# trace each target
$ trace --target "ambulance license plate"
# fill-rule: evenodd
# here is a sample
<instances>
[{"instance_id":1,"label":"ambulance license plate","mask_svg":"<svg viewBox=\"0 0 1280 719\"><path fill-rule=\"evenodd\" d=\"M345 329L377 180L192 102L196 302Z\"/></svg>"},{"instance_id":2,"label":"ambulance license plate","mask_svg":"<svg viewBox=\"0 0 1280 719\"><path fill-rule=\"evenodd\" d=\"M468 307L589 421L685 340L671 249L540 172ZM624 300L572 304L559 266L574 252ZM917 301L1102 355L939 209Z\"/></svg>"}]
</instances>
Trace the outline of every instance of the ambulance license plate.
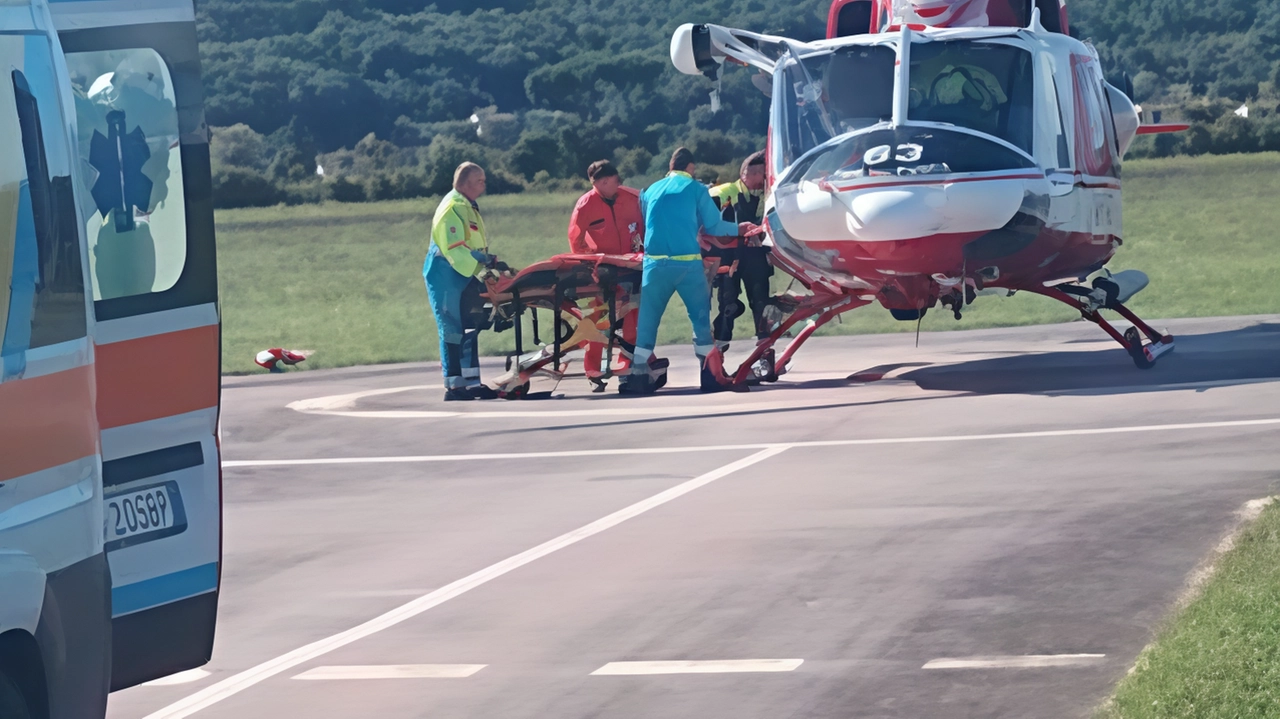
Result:
<instances>
[{"instance_id":1,"label":"ambulance license plate","mask_svg":"<svg viewBox=\"0 0 1280 719\"><path fill-rule=\"evenodd\" d=\"M177 482L169 481L164 483L113 494L106 496L106 550L112 550L179 533L185 529L187 523Z\"/></svg>"}]
</instances>

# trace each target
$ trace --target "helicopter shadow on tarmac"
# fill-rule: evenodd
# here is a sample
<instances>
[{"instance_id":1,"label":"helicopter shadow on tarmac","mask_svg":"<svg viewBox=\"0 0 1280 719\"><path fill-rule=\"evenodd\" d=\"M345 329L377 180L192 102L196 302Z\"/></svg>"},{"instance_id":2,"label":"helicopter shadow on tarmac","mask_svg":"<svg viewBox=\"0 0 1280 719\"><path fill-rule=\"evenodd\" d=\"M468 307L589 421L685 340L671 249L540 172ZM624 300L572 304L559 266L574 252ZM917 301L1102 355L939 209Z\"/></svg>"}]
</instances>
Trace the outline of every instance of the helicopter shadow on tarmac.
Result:
<instances>
[{"instance_id":1,"label":"helicopter shadow on tarmac","mask_svg":"<svg viewBox=\"0 0 1280 719\"><path fill-rule=\"evenodd\" d=\"M1263 323L1228 331L1177 336L1175 350L1161 358L1154 368L1138 370L1120 347L1101 351L1063 351L1016 355L927 366L896 375L899 379L912 381L925 390L994 394L1118 394L1199 387L1207 389L1218 383L1225 385L1280 380L1280 323Z\"/></svg>"}]
</instances>

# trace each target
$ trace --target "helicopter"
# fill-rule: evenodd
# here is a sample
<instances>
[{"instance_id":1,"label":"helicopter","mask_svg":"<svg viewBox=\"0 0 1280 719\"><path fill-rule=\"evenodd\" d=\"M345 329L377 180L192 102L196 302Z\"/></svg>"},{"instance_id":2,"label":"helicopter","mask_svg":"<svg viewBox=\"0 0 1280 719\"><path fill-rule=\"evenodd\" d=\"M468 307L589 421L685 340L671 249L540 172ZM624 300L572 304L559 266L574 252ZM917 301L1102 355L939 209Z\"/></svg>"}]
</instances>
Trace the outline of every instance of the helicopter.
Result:
<instances>
[{"instance_id":1,"label":"helicopter","mask_svg":"<svg viewBox=\"0 0 1280 719\"><path fill-rule=\"evenodd\" d=\"M1067 10L1054 0L834 0L826 39L809 43L710 24L682 24L671 37L670 58L677 70L715 81L711 106L718 107L718 83L730 63L755 68L754 84L770 97L764 225L772 262L807 290L778 295L770 308L773 331L733 373L727 373L717 350L710 359L722 382L772 381L785 372L795 352L817 329L846 311L877 303L899 320L918 322L930 308L949 310L958 320L978 296L1031 292L1063 302L1103 329L1145 370L1174 348L1173 336L1152 328L1124 305L1149 282L1137 269L1111 273L1105 267L1122 245L1121 162L1136 135L1187 130L1187 125L1144 123L1127 78L1124 91L1105 80L1096 48L1067 34ZM1113 311L1132 325L1121 333L1101 311ZM773 346L793 334L781 355Z\"/></svg>"}]
</instances>

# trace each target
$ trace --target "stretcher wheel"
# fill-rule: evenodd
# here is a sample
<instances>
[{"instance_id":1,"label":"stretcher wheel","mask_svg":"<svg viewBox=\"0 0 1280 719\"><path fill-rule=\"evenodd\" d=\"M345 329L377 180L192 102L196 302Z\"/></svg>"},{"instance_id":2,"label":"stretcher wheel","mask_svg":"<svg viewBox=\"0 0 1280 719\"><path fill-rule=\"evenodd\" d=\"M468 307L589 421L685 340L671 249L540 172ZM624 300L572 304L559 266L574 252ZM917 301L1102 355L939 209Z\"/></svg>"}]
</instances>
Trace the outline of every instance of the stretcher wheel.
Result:
<instances>
[{"instance_id":1,"label":"stretcher wheel","mask_svg":"<svg viewBox=\"0 0 1280 719\"><path fill-rule=\"evenodd\" d=\"M1124 339L1130 344L1129 351L1136 366L1140 369L1149 369L1155 366L1155 360L1149 359L1143 347L1143 337L1137 327L1130 327L1124 333Z\"/></svg>"},{"instance_id":2,"label":"stretcher wheel","mask_svg":"<svg viewBox=\"0 0 1280 719\"><path fill-rule=\"evenodd\" d=\"M564 318L561 318L557 324L557 335L558 341L562 344L567 343L572 337L577 327Z\"/></svg>"},{"instance_id":3,"label":"stretcher wheel","mask_svg":"<svg viewBox=\"0 0 1280 719\"><path fill-rule=\"evenodd\" d=\"M761 381L769 383L777 382L780 378L775 365L776 359L775 351L771 348L762 353L762 360L764 360L767 366L767 371L765 375L761 377Z\"/></svg>"},{"instance_id":4,"label":"stretcher wheel","mask_svg":"<svg viewBox=\"0 0 1280 719\"><path fill-rule=\"evenodd\" d=\"M502 398L508 400L516 400L525 398L528 394L530 389L530 382L526 382L510 390L500 393Z\"/></svg>"}]
</instances>

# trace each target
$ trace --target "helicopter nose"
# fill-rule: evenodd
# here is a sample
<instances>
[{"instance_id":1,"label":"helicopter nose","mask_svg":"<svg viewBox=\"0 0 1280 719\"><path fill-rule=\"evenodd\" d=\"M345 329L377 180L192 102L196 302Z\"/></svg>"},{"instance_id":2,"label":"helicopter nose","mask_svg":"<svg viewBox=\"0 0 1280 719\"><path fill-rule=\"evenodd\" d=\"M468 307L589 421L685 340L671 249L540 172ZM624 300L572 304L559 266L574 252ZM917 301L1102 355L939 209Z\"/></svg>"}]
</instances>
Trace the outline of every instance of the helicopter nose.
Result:
<instances>
[{"instance_id":1,"label":"helicopter nose","mask_svg":"<svg viewBox=\"0 0 1280 719\"><path fill-rule=\"evenodd\" d=\"M946 194L941 188L933 187L907 189L903 188L858 193L851 200L847 217L850 231L862 239L877 239L895 237L916 237L940 232L945 223Z\"/></svg>"},{"instance_id":2,"label":"helicopter nose","mask_svg":"<svg viewBox=\"0 0 1280 719\"><path fill-rule=\"evenodd\" d=\"M1022 204L1024 192L1020 183L1003 181L986 182L977 181L937 185L924 185L861 189L851 192L847 200L847 230L859 240L895 240L916 238L939 234L994 229L1002 226L1012 218Z\"/></svg>"}]
</instances>

